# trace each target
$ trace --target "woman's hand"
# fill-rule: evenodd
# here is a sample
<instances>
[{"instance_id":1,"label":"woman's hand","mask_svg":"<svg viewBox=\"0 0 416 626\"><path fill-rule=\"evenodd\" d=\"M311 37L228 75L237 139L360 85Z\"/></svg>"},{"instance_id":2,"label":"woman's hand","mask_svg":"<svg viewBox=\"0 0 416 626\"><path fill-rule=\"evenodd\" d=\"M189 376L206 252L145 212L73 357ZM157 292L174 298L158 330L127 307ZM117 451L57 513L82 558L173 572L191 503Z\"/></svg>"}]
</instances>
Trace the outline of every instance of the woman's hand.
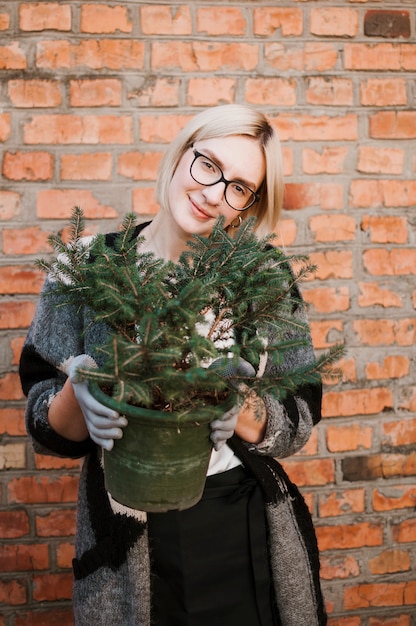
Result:
<instances>
[{"instance_id":1,"label":"woman's hand","mask_svg":"<svg viewBox=\"0 0 416 626\"><path fill-rule=\"evenodd\" d=\"M267 416L266 407L263 400L254 391L247 395L243 404L239 411L237 423L235 428L235 432L239 437L247 442L257 444L264 438L267 424Z\"/></svg>"}]
</instances>

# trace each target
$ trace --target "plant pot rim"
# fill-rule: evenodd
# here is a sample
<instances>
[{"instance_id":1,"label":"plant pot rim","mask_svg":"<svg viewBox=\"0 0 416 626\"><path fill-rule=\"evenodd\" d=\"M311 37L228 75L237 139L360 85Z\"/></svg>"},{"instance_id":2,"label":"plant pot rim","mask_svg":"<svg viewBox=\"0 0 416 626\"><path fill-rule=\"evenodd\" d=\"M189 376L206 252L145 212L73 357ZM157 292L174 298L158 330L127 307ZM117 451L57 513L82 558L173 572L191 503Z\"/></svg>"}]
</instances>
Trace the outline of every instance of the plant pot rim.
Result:
<instances>
[{"instance_id":1,"label":"plant pot rim","mask_svg":"<svg viewBox=\"0 0 416 626\"><path fill-rule=\"evenodd\" d=\"M150 418L163 423L173 421L182 425L200 423L207 423L212 421L213 417L210 405L206 405L201 409L200 405L194 411L190 410L185 413L166 411L133 405L120 401L116 400L104 392L99 386L97 382L89 380L88 383L89 389L94 398L102 404L110 408L120 414L139 419L142 418L146 419ZM227 400L223 404L224 412L229 408Z\"/></svg>"}]
</instances>

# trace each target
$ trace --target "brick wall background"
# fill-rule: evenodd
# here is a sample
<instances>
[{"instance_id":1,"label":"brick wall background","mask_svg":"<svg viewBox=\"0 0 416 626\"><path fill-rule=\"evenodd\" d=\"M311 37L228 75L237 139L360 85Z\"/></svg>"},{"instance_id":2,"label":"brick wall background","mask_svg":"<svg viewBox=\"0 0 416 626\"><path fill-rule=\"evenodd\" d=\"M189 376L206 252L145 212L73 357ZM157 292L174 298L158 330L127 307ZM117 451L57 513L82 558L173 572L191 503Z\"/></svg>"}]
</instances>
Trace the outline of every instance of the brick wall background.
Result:
<instances>
[{"instance_id":1,"label":"brick wall background","mask_svg":"<svg viewBox=\"0 0 416 626\"><path fill-rule=\"evenodd\" d=\"M301 488L314 515L322 557L322 574L331 626L416 626L416 389L415 384L416 274L416 110L416 21L414 0L300 0L223 2L197 0L193 2L0 2L0 140L1 144L0 247L0 626L71 626L71 566L78 462L34 455L26 437L23 420L24 403L17 375L19 353L43 279L34 268L33 259L48 253L47 235L66 227L72 206L79 203L87 213L89 233L113 229L127 211L134 209L142 218L156 211L152 195L157 166L167 143L194 112L219 103L244 102L266 111L282 138L287 186L284 214L279 235L289 250L307 252L318 265L317 276L304 286L316 349L344 339L349 349L342 363L343 381L326 387L323 421L302 453L286 461L286 467Z\"/></svg>"}]
</instances>

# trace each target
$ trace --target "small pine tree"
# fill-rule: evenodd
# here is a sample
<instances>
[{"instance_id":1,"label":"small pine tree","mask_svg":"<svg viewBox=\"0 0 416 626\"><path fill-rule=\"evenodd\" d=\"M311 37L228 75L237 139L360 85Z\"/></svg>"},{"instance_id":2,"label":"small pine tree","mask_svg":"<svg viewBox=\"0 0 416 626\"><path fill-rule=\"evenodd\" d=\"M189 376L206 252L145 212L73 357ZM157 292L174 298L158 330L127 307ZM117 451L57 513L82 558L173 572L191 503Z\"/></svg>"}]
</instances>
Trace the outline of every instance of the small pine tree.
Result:
<instances>
[{"instance_id":1,"label":"small pine tree","mask_svg":"<svg viewBox=\"0 0 416 626\"><path fill-rule=\"evenodd\" d=\"M343 351L337 346L310 364L290 369L279 368L287 352L307 343L307 327L293 316L293 310L301 303L297 284L314 270L306 257L285 255L270 244L272 235L259 240L254 233L255 218L246 219L233 238L225 232L223 218L218 220L209 236L195 236L177 263L166 262L140 250L141 237L137 237L135 215L129 213L111 244L105 235L98 235L91 240L83 240L84 220L82 209L74 208L71 220L71 237L68 245L58 236L51 236L50 242L57 256L50 261L40 260L36 264L55 280L59 303L88 308L92 321L107 324L108 340L95 348L100 367L79 370L84 378L95 382L117 401L184 414L197 412L203 405L212 404L220 415L223 411L220 404L227 397L233 402L249 393L272 394L281 400L302 385L317 382ZM226 378L222 374L225 363L243 358L256 367L265 351L276 365L272 374L253 378L232 375ZM206 367L215 360L217 367Z\"/></svg>"}]
</instances>

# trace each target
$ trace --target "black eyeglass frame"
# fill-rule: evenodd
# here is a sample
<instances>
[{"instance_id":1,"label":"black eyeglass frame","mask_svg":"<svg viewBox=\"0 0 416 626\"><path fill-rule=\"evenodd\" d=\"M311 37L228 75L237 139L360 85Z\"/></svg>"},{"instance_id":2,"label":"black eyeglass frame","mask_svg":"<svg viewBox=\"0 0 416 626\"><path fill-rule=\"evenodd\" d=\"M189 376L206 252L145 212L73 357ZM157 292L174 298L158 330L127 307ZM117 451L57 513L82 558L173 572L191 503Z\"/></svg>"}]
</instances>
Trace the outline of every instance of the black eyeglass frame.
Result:
<instances>
[{"instance_id":1,"label":"black eyeglass frame","mask_svg":"<svg viewBox=\"0 0 416 626\"><path fill-rule=\"evenodd\" d=\"M194 158L190 166L190 174L193 179L197 183L207 187L215 185L222 181L225 185L224 194L224 198L228 205L234 210L241 212L245 211L248 209L260 200L260 195L256 192L251 189L246 185L236 180L228 180L224 177L222 169L211 159L202 153L193 148ZM221 175L215 182L209 183L203 183L196 179L192 173L192 168L195 162L199 157L204 157L207 161L212 162L219 171ZM248 205L243 208L239 209L231 205L227 199L226 193L228 186L233 183L237 184L248 190L253 194L254 198Z\"/></svg>"}]
</instances>

